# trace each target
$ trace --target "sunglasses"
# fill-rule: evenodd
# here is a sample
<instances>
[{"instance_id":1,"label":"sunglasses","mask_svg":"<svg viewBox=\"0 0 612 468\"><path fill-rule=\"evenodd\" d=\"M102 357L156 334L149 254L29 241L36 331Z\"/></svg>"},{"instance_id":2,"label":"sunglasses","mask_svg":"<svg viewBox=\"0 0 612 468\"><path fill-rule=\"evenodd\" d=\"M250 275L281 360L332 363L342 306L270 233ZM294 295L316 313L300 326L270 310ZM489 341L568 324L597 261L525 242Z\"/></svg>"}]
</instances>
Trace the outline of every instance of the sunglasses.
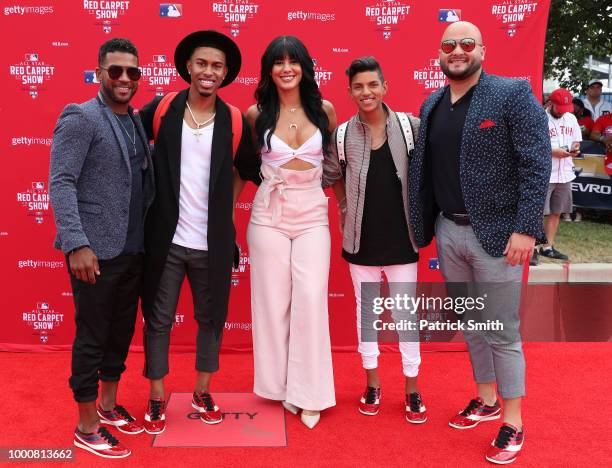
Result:
<instances>
[{"instance_id":1,"label":"sunglasses","mask_svg":"<svg viewBox=\"0 0 612 468\"><path fill-rule=\"evenodd\" d=\"M141 77L141 72L139 68L135 67L124 67L117 65L110 65L108 68L100 67L101 69L106 70L108 74L111 79L116 80L122 76L124 71L127 73L128 78L132 81L138 81Z\"/></svg>"},{"instance_id":2,"label":"sunglasses","mask_svg":"<svg viewBox=\"0 0 612 468\"><path fill-rule=\"evenodd\" d=\"M440 49L446 54L449 54L453 52L458 44L459 44L462 50L466 52L470 52L474 50L477 45L482 46L482 44L476 42L476 40L472 38L464 38L457 41L453 39L449 39L442 41Z\"/></svg>"}]
</instances>

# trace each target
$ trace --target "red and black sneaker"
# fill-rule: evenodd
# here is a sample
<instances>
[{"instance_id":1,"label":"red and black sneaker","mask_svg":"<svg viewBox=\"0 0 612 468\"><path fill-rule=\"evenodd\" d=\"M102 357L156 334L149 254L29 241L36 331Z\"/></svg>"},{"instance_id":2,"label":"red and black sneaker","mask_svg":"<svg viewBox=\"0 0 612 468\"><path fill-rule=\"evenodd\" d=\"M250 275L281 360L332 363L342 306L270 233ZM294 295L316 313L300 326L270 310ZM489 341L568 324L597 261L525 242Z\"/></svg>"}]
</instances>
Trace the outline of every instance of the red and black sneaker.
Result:
<instances>
[{"instance_id":1,"label":"red and black sneaker","mask_svg":"<svg viewBox=\"0 0 612 468\"><path fill-rule=\"evenodd\" d=\"M486 452L486 460L496 464L508 464L515 461L522 448L524 440L524 430L518 430L518 428L508 423L503 423L496 438Z\"/></svg>"},{"instance_id":2,"label":"red and black sneaker","mask_svg":"<svg viewBox=\"0 0 612 468\"><path fill-rule=\"evenodd\" d=\"M449 423L450 426L457 429L466 429L473 428L481 422L495 420L501 418L501 408L499 400L496 400L495 404L492 406L485 405L483 400L479 397L471 400L467 407L456 415L452 417Z\"/></svg>"},{"instance_id":3,"label":"red and black sneaker","mask_svg":"<svg viewBox=\"0 0 612 468\"><path fill-rule=\"evenodd\" d=\"M406 420L411 423L416 424L421 424L427 422L427 413L426 408L422 401L420 394L417 392L413 392L406 396Z\"/></svg>"},{"instance_id":4,"label":"red and black sneaker","mask_svg":"<svg viewBox=\"0 0 612 468\"><path fill-rule=\"evenodd\" d=\"M159 434L163 432L166 426L165 415L165 401L158 398L154 399L149 399L148 406L144 418L144 424L143 422L144 430L149 434Z\"/></svg>"},{"instance_id":5,"label":"red and black sneaker","mask_svg":"<svg viewBox=\"0 0 612 468\"><path fill-rule=\"evenodd\" d=\"M223 421L221 412L218 406L216 406L212 397L208 392L200 392L198 393L194 392L192 399L192 407L200 412L200 417L203 422L207 424L217 424Z\"/></svg>"},{"instance_id":6,"label":"red and black sneaker","mask_svg":"<svg viewBox=\"0 0 612 468\"><path fill-rule=\"evenodd\" d=\"M74 434L73 444L77 447L81 448L103 458L124 458L130 455L131 451L120 443L106 428L100 426L97 431L93 433L85 433L76 428Z\"/></svg>"},{"instance_id":7,"label":"red and black sneaker","mask_svg":"<svg viewBox=\"0 0 612 468\"><path fill-rule=\"evenodd\" d=\"M381 395L381 389L367 386L361 398L358 409L361 413L365 415L372 416L378 414L379 410Z\"/></svg>"},{"instance_id":8,"label":"red and black sneaker","mask_svg":"<svg viewBox=\"0 0 612 468\"><path fill-rule=\"evenodd\" d=\"M98 405L97 412L100 419L100 423L115 426L120 431L126 434L132 435L140 433L144 431L144 429L141 425L137 424L135 418L132 417L125 408L120 405L116 405L113 410L107 411L104 410Z\"/></svg>"}]
</instances>

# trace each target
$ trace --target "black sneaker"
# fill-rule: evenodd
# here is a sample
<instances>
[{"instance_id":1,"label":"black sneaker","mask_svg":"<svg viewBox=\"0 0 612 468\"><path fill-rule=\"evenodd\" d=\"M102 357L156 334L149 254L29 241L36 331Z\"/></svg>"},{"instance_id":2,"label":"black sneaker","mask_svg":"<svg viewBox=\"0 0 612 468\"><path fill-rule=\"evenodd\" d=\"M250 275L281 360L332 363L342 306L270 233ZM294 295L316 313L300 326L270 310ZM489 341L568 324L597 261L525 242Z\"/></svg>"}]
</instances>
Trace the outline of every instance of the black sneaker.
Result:
<instances>
[{"instance_id":1,"label":"black sneaker","mask_svg":"<svg viewBox=\"0 0 612 468\"><path fill-rule=\"evenodd\" d=\"M537 249L534 249L533 254L530 260L530 266L536 266L539 264L538 251Z\"/></svg>"},{"instance_id":2,"label":"black sneaker","mask_svg":"<svg viewBox=\"0 0 612 468\"><path fill-rule=\"evenodd\" d=\"M540 250L539 254L548 258L559 260L568 260L569 258L567 255L563 254L557 250L553 247L552 247L548 249L540 249Z\"/></svg>"}]
</instances>

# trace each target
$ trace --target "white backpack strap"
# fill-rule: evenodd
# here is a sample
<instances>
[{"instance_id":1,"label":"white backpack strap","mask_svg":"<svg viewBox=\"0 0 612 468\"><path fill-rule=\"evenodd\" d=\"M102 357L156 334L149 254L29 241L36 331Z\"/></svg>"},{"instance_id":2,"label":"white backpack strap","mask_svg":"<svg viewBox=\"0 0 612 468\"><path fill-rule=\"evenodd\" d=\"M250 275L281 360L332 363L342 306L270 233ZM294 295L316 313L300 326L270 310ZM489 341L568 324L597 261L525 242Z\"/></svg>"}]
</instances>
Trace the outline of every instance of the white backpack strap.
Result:
<instances>
[{"instance_id":1,"label":"white backpack strap","mask_svg":"<svg viewBox=\"0 0 612 468\"><path fill-rule=\"evenodd\" d=\"M341 165L344 168L346 164L345 145L345 140L346 132L348 125L348 121L338 126L336 132L336 142L338 158Z\"/></svg>"},{"instance_id":2,"label":"white backpack strap","mask_svg":"<svg viewBox=\"0 0 612 468\"><path fill-rule=\"evenodd\" d=\"M407 114L403 112L395 112L402 129L404 138L408 153L410 153L414 148L414 138L411 124L409 118Z\"/></svg>"}]
</instances>

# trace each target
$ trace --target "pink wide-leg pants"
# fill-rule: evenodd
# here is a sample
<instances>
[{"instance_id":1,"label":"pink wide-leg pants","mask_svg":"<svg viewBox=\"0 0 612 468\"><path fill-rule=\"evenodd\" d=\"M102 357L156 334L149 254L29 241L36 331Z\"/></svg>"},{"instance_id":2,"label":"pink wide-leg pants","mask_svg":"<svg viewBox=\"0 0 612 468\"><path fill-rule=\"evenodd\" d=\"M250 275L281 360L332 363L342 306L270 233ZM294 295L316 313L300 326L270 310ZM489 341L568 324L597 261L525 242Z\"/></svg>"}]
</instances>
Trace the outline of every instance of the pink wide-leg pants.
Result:
<instances>
[{"instance_id":1,"label":"pink wide-leg pants","mask_svg":"<svg viewBox=\"0 0 612 468\"><path fill-rule=\"evenodd\" d=\"M251 295L253 330L254 368L254 392L262 397L274 400L284 400L300 408L311 410L321 410L335 405L335 398L328 316L328 282L330 255L330 235L328 223L328 200L321 187L322 168L300 171L278 168L262 163L263 181L255 197L247 233L251 268Z\"/></svg>"}]
</instances>

